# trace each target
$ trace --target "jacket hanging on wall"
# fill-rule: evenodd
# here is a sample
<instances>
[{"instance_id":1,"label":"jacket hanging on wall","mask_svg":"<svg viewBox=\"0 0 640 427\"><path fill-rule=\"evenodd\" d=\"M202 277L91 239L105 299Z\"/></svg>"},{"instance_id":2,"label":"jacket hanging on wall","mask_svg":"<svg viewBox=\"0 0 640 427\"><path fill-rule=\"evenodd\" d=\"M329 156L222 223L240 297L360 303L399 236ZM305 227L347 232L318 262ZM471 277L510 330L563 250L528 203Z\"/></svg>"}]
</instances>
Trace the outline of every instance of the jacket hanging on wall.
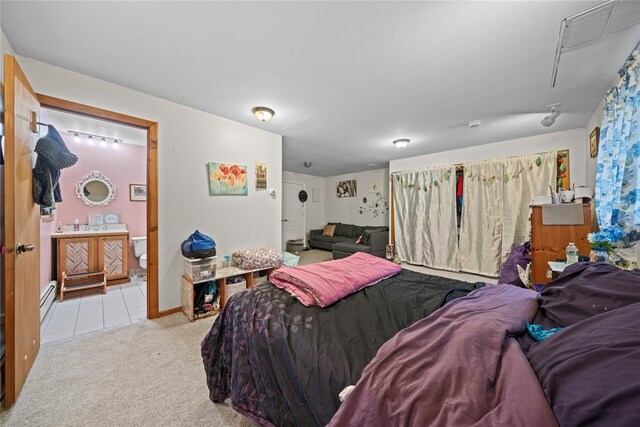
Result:
<instances>
[{"instance_id":1,"label":"jacket hanging on wall","mask_svg":"<svg viewBox=\"0 0 640 427\"><path fill-rule=\"evenodd\" d=\"M61 136L54 126L48 124L48 133L37 141L35 149L37 156L36 164L33 170L33 201L43 207L50 208L54 208L56 202L62 202L62 198L59 183L60 171L75 164L78 160L77 156L70 152Z\"/></svg>"}]
</instances>

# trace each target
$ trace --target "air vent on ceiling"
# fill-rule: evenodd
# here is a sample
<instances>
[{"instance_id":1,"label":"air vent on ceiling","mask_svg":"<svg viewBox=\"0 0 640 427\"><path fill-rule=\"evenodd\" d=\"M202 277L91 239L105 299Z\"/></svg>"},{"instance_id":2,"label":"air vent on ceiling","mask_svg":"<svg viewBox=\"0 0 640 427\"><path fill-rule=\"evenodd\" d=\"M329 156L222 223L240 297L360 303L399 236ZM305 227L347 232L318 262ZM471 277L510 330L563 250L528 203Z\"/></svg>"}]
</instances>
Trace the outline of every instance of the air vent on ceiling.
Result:
<instances>
[{"instance_id":1,"label":"air vent on ceiling","mask_svg":"<svg viewBox=\"0 0 640 427\"><path fill-rule=\"evenodd\" d=\"M561 24L559 39L552 73L551 88L555 88L561 54L569 50L584 46L610 34L640 24L640 2L636 0L611 0L602 4L586 10L563 20Z\"/></svg>"}]
</instances>

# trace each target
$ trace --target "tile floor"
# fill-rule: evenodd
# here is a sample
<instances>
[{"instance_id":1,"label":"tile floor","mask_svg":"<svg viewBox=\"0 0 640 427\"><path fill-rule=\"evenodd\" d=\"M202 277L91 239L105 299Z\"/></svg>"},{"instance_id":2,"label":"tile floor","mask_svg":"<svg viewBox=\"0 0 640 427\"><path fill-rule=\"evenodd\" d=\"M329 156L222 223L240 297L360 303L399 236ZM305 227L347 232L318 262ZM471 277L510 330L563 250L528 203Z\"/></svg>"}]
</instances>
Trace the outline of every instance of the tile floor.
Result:
<instances>
[{"instance_id":1,"label":"tile floor","mask_svg":"<svg viewBox=\"0 0 640 427\"><path fill-rule=\"evenodd\" d=\"M41 345L44 346L72 340L85 335L106 329L113 329L146 319L146 278L142 276L132 276L130 282L119 285L107 286L107 294L102 294L98 288L65 295L65 300L61 304L57 299L51 306L41 325Z\"/></svg>"}]
</instances>

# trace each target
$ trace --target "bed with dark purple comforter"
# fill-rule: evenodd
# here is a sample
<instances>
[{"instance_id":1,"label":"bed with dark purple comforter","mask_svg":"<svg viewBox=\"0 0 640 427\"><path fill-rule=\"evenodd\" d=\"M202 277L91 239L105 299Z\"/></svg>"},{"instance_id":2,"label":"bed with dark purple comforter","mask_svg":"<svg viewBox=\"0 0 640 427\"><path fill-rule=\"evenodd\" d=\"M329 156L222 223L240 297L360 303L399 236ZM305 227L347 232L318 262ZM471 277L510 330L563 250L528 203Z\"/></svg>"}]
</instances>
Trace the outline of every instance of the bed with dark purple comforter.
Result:
<instances>
[{"instance_id":1,"label":"bed with dark purple comforter","mask_svg":"<svg viewBox=\"0 0 640 427\"><path fill-rule=\"evenodd\" d=\"M640 273L620 270L606 264L580 263L568 267L560 278L547 284L539 294L509 285L489 285L453 302L397 334L381 347L331 421L330 426L361 425L394 426L592 426L640 426ZM563 328L543 342L536 342L526 334L526 322Z\"/></svg>"},{"instance_id":2,"label":"bed with dark purple comforter","mask_svg":"<svg viewBox=\"0 0 640 427\"><path fill-rule=\"evenodd\" d=\"M323 426L330 422L340 405L338 394L346 386L357 382L364 368L374 357L379 348L399 331L426 317L448 301L465 295L482 285L402 270L399 274L350 295L325 308L316 306L306 307L287 293L267 282L232 296L202 343L202 353L211 400L223 403L228 397L237 411L265 425L290 426Z\"/></svg>"}]
</instances>

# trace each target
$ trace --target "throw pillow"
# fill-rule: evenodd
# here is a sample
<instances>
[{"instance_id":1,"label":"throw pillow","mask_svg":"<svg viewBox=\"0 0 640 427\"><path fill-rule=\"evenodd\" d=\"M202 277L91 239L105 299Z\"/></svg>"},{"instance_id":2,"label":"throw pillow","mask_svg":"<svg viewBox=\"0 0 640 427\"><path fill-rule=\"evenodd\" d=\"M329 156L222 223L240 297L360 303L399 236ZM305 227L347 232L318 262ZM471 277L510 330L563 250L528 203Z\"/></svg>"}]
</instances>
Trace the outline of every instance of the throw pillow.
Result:
<instances>
[{"instance_id":1,"label":"throw pillow","mask_svg":"<svg viewBox=\"0 0 640 427\"><path fill-rule=\"evenodd\" d=\"M366 227L358 226L357 225L353 227L353 231L351 235L351 237L357 237L362 235Z\"/></svg>"},{"instance_id":2,"label":"throw pillow","mask_svg":"<svg viewBox=\"0 0 640 427\"><path fill-rule=\"evenodd\" d=\"M356 241L355 243L358 244L362 243L363 239L363 237L361 234Z\"/></svg>"},{"instance_id":3,"label":"throw pillow","mask_svg":"<svg viewBox=\"0 0 640 427\"><path fill-rule=\"evenodd\" d=\"M336 224L332 224L330 225L326 225L323 230L323 236L326 236L330 237L334 236L335 231L336 227Z\"/></svg>"}]
</instances>

